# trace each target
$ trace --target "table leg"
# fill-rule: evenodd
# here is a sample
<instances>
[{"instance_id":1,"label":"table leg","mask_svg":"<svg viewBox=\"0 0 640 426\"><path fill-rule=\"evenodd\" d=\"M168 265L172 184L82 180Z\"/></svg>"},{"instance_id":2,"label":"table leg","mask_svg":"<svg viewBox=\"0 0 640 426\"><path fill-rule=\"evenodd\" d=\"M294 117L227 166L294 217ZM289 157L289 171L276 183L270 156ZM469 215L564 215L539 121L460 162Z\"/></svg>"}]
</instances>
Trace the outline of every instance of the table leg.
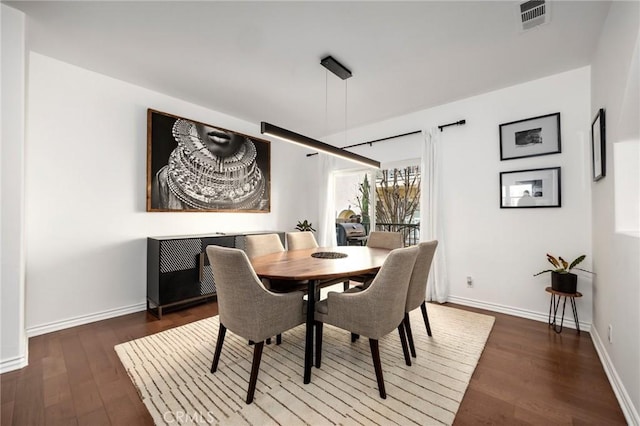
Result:
<instances>
[{"instance_id":1,"label":"table leg","mask_svg":"<svg viewBox=\"0 0 640 426\"><path fill-rule=\"evenodd\" d=\"M315 304L315 290L317 286L318 280L309 280L308 284L307 299L307 310L306 327L305 350L304 377L304 384L310 383L311 379L311 372L313 361L314 320Z\"/></svg>"}]
</instances>

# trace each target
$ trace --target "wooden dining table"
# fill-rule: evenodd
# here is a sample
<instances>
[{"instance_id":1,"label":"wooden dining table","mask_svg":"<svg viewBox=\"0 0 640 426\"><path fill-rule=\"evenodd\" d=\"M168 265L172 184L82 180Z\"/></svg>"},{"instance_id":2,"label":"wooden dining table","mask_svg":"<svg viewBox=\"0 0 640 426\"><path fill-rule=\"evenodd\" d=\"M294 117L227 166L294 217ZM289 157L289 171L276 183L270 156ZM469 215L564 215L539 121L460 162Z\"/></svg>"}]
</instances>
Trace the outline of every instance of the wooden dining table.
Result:
<instances>
[{"instance_id":1,"label":"wooden dining table","mask_svg":"<svg viewBox=\"0 0 640 426\"><path fill-rule=\"evenodd\" d=\"M261 278L298 281L308 281L308 289L306 323L304 374L304 384L310 383L313 360L315 295L320 283L329 280L342 278L346 280L350 277L370 273L376 273L380 268L391 250L361 246L339 246L287 251L252 258L251 262L256 273ZM335 258L343 255L347 256Z\"/></svg>"}]
</instances>

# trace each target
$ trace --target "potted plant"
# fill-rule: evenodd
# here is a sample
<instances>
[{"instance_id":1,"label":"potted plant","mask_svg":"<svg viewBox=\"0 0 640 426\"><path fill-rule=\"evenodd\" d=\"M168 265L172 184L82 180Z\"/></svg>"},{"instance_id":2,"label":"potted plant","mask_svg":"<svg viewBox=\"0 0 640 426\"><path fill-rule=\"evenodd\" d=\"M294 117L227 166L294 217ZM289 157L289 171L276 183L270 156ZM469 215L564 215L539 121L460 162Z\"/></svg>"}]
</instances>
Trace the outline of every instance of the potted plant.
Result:
<instances>
[{"instance_id":1,"label":"potted plant","mask_svg":"<svg viewBox=\"0 0 640 426\"><path fill-rule=\"evenodd\" d=\"M576 293L577 289L577 275L570 272L573 269L577 269L591 274L592 272L577 267L586 257L586 255L581 255L570 263L566 261L561 257L557 258L549 254L546 254L548 263L549 262L556 268L544 270L534 275L535 276L540 275L547 272L551 272L552 278L552 289L558 291L565 293Z\"/></svg>"},{"instance_id":2,"label":"potted plant","mask_svg":"<svg viewBox=\"0 0 640 426\"><path fill-rule=\"evenodd\" d=\"M308 222L306 219L303 221L298 221L298 222L295 229L299 231L308 231L315 232L316 230L312 227L312 223Z\"/></svg>"}]
</instances>

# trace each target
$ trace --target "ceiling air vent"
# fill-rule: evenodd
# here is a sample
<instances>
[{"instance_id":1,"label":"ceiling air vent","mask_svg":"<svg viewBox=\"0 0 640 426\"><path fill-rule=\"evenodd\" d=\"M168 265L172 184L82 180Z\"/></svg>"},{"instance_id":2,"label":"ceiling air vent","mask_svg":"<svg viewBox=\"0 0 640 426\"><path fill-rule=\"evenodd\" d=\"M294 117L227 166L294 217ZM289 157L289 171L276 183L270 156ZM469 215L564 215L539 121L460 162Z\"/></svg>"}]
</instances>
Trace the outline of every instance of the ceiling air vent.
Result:
<instances>
[{"instance_id":1,"label":"ceiling air vent","mask_svg":"<svg viewBox=\"0 0 640 426\"><path fill-rule=\"evenodd\" d=\"M549 6L545 0L531 0L520 3L519 10L521 30L525 31L546 23L549 22L549 12L548 8Z\"/></svg>"}]
</instances>

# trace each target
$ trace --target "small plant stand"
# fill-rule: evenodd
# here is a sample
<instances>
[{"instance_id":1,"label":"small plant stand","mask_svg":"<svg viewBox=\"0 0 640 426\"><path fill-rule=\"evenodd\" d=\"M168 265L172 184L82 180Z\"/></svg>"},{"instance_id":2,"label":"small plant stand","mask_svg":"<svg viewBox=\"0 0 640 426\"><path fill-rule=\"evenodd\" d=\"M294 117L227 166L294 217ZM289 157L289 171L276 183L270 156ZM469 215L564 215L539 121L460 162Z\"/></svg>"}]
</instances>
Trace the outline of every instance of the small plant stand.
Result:
<instances>
[{"instance_id":1,"label":"small plant stand","mask_svg":"<svg viewBox=\"0 0 640 426\"><path fill-rule=\"evenodd\" d=\"M580 292L572 293L566 293L554 290L550 287L546 287L545 291L551 294L549 309L548 325L557 333L562 333L566 302L569 297L573 314L577 332L579 335L580 331L578 316L575 299L583 296ZM557 312L564 296L561 320L559 328L557 324ZM551 316L553 311L553 317Z\"/></svg>"}]
</instances>

